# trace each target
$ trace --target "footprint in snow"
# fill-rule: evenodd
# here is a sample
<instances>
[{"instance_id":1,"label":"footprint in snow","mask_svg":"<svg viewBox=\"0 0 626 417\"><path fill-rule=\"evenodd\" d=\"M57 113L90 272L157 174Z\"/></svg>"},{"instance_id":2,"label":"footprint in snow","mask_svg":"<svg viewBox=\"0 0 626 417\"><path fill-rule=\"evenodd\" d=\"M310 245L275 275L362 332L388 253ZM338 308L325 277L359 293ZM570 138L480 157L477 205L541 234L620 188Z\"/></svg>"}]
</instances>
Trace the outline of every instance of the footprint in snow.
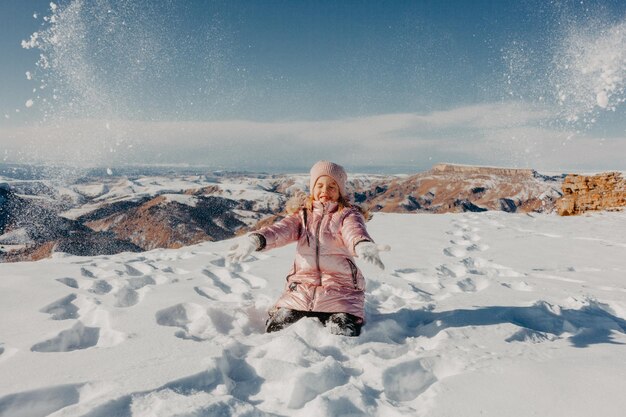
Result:
<instances>
[{"instance_id":1,"label":"footprint in snow","mask_svg":"<svg viewBox=\"0 0 626 417\"><path fill-rule=\"evenodd\" d=\"M141 298L139 293L135 290L129 286L125 286L115 293L115 306L123 308L131 307L139 303Z\"/></svg>"},{"instance_id":2,"label":"footprint in snow","mask_svg":"<svg viewBox=\"0 0 626 417\"><path fill-rule=\"evenodd\" d=\"M464 235L465 232L462 230L453 230L455 231L450 231L446 232L446 234L451 235L456 237L460 237Z\"/></svg>"},{"instance_id":3,"label":"footprint in snow","mask_svg":"<svg viewBox=\"0 0 626 417\"><path fill-rule=\"evenodd\" d=\"M375 305L378 311L395 311L400 308L420 304L424 302L431 301L432 297L431 293L423 290L414 284L409 284L410 290L407 290L384 283L379 283L378 287L370 290L368 295L366 295L367 301L365 302Z\"/></svg>"},{"instance_id":4,"label":"footprint in snow","mask_svg":"<svg viewBox=\"0 0 626 417\"><path fill-rule=\"evenodd\" d=\"M507 288L518 291L525 291L529 292L534 290L533 287L526 282L524 281L516 281L518 282L506 283L501 283L501 285Z\"/></svg>"},{"instance_id":5,"label":"footprint in snow","mask_svg":"<svg viewBox=\"0 0 626 417\"><path fill-rule=\"evenodd\" d=\"M195 288L194 286L194 291L201 296L214 301L218 301L223 294L222 292L210 287L200 287L196 286Z\"/></svg>"},{"instance_id":6,"label":"footprint in snow","mask_svg":"<svg viewBox=\"0 0 626 417\"><path fill-rule=\"evenodd\" d=\"M100 335L100 328L96 327L88 327L79 321L70 329L62 331L56 336L52 338L36 344L31 347L31 351L36 352L66 352L85 349L95 346L98 342Z\"/></svg>"},{"instance_id":7,"label":"footprint in snow","mask_svg":"<svg viewBox=\"0 0 626 417\"><path fill-rule=\"evenodd\" d=\"M512 268L494 263L485 259L478 257L470 257L463 259L463 263L467 268L468 272L477 275L485 275L499 277L520 277L525 275L520 273L519 273Z\"/></svg>"},{"instance_id":8,"label":"footprint in snow","mask_svg":"<svg viewBox=\"0 0 626 417\"><path fill-rule=\"evenodd\" d=\"M156 313L156 320L158 325L177 327L181 329L174 336L184 339L199 341L211 339L218 334L227 335L237 326L236 318L221 308L206 308L194 303L181 303L161 310Z\"/></svg>"},{"instance_id":9,"label":"footprint in snow","mask_svg":"<svg viewBox=\"0 0 626 417\"><path fill-rule=\"evenodd\" d=\"M46 416L54 414L57 411L78 403L80 400L83 384L68 384L48 387L7 395L0 398L0 415L5 416Z\"/></svg>"},{"instance_id":10,"label":"footprint in snow","mask_svg":"<svg viewBox=\"0 0 626 417\"><path fill-rule=\"evenodd\" d=\"M214 273L210 270L206 269L201 272L205 275L210 279L215 287L216 287L223 292L222 293L226 294L230 294L234 291L232 291L230 286L223 283L221 279Z\"/></svg>"},{"instance_id":11,"label":"footprint in snow","mask_svg":"<svg viewBox=\"0 0 626 417\"><path fill-rule=\"evenodd\" d=\"M457 278L464 276L468 272L466 267L462 264L443 264L436 268L439 273L439 275L448 277Z\"/></svg>"},{"instance_id":12,"label":"footprint in snow","mask_svg":"<svg viewBox=\"0 0 626 417\"><path fill-rule=\"evenodd\" d=\"M71 288L77 289L78 287L79 289L79 285L76 279L68 277L63 277L65 278L59 278L55 280Z\"/></svg>"},{"instance_id":13,"label":"footprint in snow","mask_svg":"<svg viewBox=\"0 0 626 417\"><path fill-rule=\"evenodd\" d=\"M101 264L92 263L87 266L81 267L81 273L83 277L90 278L100 278L111 277L115 276L115 270L105 269L99 266Z\"/></svg>"},{"instance_id":14,"label":"footprint in snow","mask_svg":"<svg viewBox=\"0 0 626 417\"><path fill-rule=\"evenodd\" d=\"M209 263L215 266L223 268L226 266L226 261L224 257L220 257L220 258L210 261Z\"/></svg>"},{"instance_id":15,"label":"footprint in snow","mask_svg":"<svg viewBox=\"0 0 626 417\"><path fill-rule=\"evenodd\" d=\"M489 261L483 258L477 257L467 257L462 260L463 265L466 267L468 272L473 274L480 275L486 275L492 268L493 264Z\"/></svg>"},{"instance_id":16,"label":"footprint in snow","mask_svg":"<svg viewBox=\"0 0 626 417\"><path fill-rule=\"evenodd\" d=\"M157 284L155 280L152 276L142 276L140 277L134 277L127 279L128 286L134 290L137 290L143 288L144 286L151 285L155 285Z\"/></svg>"},{"instance_id":17,"label":"footprint in snow","mask_svg":"<svg viewBox=\"0 0 626 417\"><path fill-rule=\"evenodd\" d=\"M467 255L467 251L463 248L461 247L457 247L453 246L453 247L444 248L443 253L447 256L451 257L460 258L464 257Z\"/></svg>"},{"instance_id":18,"label":"footprint in snow","mask_svg":"<svg viewBox=\"0 0 626 417\"><path fill-rule=\"evenodd\" d=\"M139 263L143 262L147 260L147 258L143 256L138 256L140 257L133 258L128 260L127 263Z\"/></svg>"},{"instance_id":19,"label":"footprint in snow","mask_svg":"<svg viewBox=\"0 0 626 417\"><path fill-rule=\"evenodd\" d=\"M96 278L96 276L93 271L85 267L81 267L81 274L83 277L90 278Z\"/></svg>"},{"instance_id":20,"label":"footprint in snow","mask_svg":"<svg viewBox=\"0 0 626 417\"><path fill-rule=\"evenodd\" d=\"M233 278L238 278L242 280L248 284L252 289L264 288L267 284L266 280L258 276L243 272L233 274Z\"/></svg>"},{"instance_id":21,"label":"footprint in snow","mask_svg":"<svg viewBox=\"0 0 626 417\"><path fill-rule=\"evenodd\" d=\"M297 371L295 375L291 377L290 383L287 385L292 388L287 392L287 407L291 409L300 409L305 406L308 402L332 390L337 387L347 384L350 380L350 376L344 369L338 361L331 357L327 357L326 359L309 367Z\"/></svg>"},{"instance_id":22,"label":"footprint in snow","mask_svg":"<svg viewBox=\"0 0 626 417\"><path fill-rule=\"evenodd\" d=\"M460 223L459 221L453 221L452 223L452 227L458 230L464 231L465 230L469 230L470 226L464 223Z\"/></svg>"},{"instance_id":23,"label":"footprint in snow","mask_svg":"<svg viewBox=\"0 0 626 417\"><path fill-rule=\"evenodd\" d=\"M473 242L477 242L477 241L481 240L481 237L478 235L474 233L469 233L471 234L464 234L463 237L462 235L463 239Z\"/></svg>"},{"instance_id":24,"label":"footprint in snow","mask_svg":"<svg viewBox=\"0 0 626 417\"><path fill-rule=\"evenodd\" d=\"M495 275L499 277L513 278L518 277L523 277L526 275L523 273L518 272L513 269L513 268L501 265L495 264L494 265L496 271Z\"/></svg>"},{"instance_id":25,"label":"footprint in snow","mask_svg":"<svg viewBox=\"0 0 626 417\"><path fill-rule=\"evenodd\" d=\"M128 263L125 265L126 273L127 275L136 276L140 276L144 275L149 274L155 270L155 269L152 265L144 263Z\"/></svg>"},{"instance_id":26,"label":"footprint in snow","mask_svg":"<svg viewBox=\"0 0 626 417\"><path fill-rule=\"evenodd\" d=\"M476 292L481 291L485 289L489 286L489 281L482 277L469 277L464 279L457 282L456 284L459 289L463 292Z\"/></svg>"},{"instance_id":27,"label":"footprint in snow","mask_svg":"<svg viewBox=\"0 0 626 417\"><path fill-rule=\"evenodd\" d=\"M253 402L249 400L250 396L259 391L264 381L256 374L255 369L248 364L244 358L239 357L238 352L234 354L229 349L225 349L221 357L211 359L208 365L198 365L202 371L167 383L154 389L129 393L98 406L86 414L85 417L97 417L118 415L123 416L136 415L137 410L149 410L149 415L164 416L232 416L251 416L258 417L270 415L256 408ZM179 410L192 410L181 414Z\"/></svg>"},{"instance_id":28,"label":"footprint in snow","mask_svg":"<svg viewBox=\"0 0 626 417\"><path fill-rule=\"evenodd\" d=\"M392 271L391 275L401 278L412 283L426 283L430 284L439 282L436 276L429 275L425 269L421 271L417 269L413 268L406 268L404 269L399 269Z\"/></svg>"},{"instance_id":29,"label":"footprint in snow","mask_svg":"<svg viewBox=\"0 0 626 417\"><path fill-rule=\"evenodd\" d=\"M161 310L156 313L156 320L158 325L177 327L182 329L182 331L176 332L175 336L180 338L200 341L211 337L212 333L206 331L210 330L210 324L208 316L202 306L194 303L181 303Z\"/></svg>"},{"instance_id":30,"label":"footprint in snow","mask_svg":"<svg viewBox=\"0 0 626 417\"><path fill-rule=\"evenodd\" d=\"M214 285L219 288L227 294L231 293L238 294L243 296L247 295L252 287L252 283L246 279L246 278L239 274L223 268L217 268L212 270L206 269L202 271L204 274L212 280ZM267 283L263 280L257 277L254 277L254 283L263 286ZM253 277L253 275L246 274L246 276Z\"/></svg>"},{"instance_id":31,"label":"footprint in snow","mask_svg":"<svg viewBox=\"0 0 626 417\"><path fill-rule=\"evenodd\" d=\"M169 266L168 266L160 270L165 273L169 273L177 275L185 275L190 273L191 272L182 268L177 268Z\"/></svg>"},{"instance_id":32,"label":"footprint in snow","mask_svg":"<svg viewBox=\"0 0 626 417\"><path fill-rule=\"evenodd\" d=\"M40 312L50 314L52 320L58 320L77 319L79 316L78 312L79 308L71 302L77 299L77 294L71 294L54 302L44 307L39 310Z\"/></svg>"},{"instance_id":33,"label":"footprint in snow","mask_svg":"<svg viewBox=\"0 0 626 417\"><path fill-rule=\"evenodd\" d=\"M382 381L384 389L384 394L389 400L403 402L415 400L418 396L427 390L432 385L438 381L434 374L425 368L420 360L411 360L413 361L404 362L385 370L382 376Z\"/></svg>"},{"instance_id":34,"label":"footprint in snow","mask_svg":"<svg viewBox=\"0 0 626 417\"><path fill-rule=\"evenodd\" d=\"M212 301L224 302L235 303L242 303L242 296L237 294L231 293L224 293L220 288L219 290L213 287L203 286L197 286L193 288L197 294Z\"/></svg>"},{"instance_id":35,"label":"footprint in snow","mask_svg":"<svg viewBox=\"0 0 626 417\"><path fill-rule=\"evenodd\" d=\"M108 294L113 288L107 281L103 280L97 280L91 287L88 291L95 294L101 295Z\"/></svg>"},{"instance_id":36,"label":"footprint in snow","mask_svg":"<svg viewBox=\"0 0 626 417\"><path fill-rule=\"evenodd\" d=\"M489 249L489 247L488 245L483 243L479 244L474 243L467 247L467 250L470 251L480 252L485 251Z\"/></svg>"},{"instance_id":37,"label":"footprint in snow","mask_svg":"<svg viewBox=\"0 0 626 417\"><path fill-rule=\"evenodd\" d=\"M466 247L471 245L472 243L472 241L464 239L465 238L460 238L458 239L454 239L450 240L450 244L451 242L454 246L455 245Z\"/></svg>"}]
</instances>

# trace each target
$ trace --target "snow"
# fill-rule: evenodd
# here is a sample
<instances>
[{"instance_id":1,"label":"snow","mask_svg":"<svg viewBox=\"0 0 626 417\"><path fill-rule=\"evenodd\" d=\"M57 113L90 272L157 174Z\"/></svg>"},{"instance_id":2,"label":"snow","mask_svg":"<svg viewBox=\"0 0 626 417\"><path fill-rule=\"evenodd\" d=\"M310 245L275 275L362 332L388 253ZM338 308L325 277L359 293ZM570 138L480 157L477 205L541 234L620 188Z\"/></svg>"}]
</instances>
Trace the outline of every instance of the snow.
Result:
<instances>
[{"instance_id":1,"label":"snow","mask_svg":"<svg viewBox=\"0 0 626 417\"><path fill-rule=\"evenodd\" d=\"M87 184L77 184L72 186L75 192L80 194L89 198L95 198L100 196L108 192L109 188L105 184L101 183L91 183Z\"/></svg>"},{"instance_id":2,"label":"snow","mask_svg":"<svg viewBox=\"0 0 626 417\"><path fill-rule=\"evenodd\" d=\"M607 107L609 103L609 99L605 91L600 91L602 92L597 93L596 97L597 105L602 108L607 108Z\"/></svg>"},{"instance_id":3,"label":"snow","mask_svg":"<svg viewBox=\"0 0 626 417\"><path fill-rule=\"evenodd\" d=\"M626 212L569 217L488 212L438 215L376 214L367 227L379 244L389 244L393 250L382 254L386 271L359 262L367 278L367 322L359 338L335 336L314 319L304 319L282 332L264 334L265 313L283 289L284 277L293 262L293 245L256 255L238 267L226 264L225 255L232 241L208 242L184 248L88 258L57 254L51 259L30 263L0 264L0 416L189 416L212 415L249 416L480 416L623 416L626 403L622 385L626 377L626 262Z\"/></svg>"},{"instance_id":4,"label":"snow","mask_svg":"<svg viewBox=\"0 0 626 417\"><path fill-rule=\"evenodd\" d=\"M187 205L192 207L196 207L198 201L197 197L189 195L181 194L163 194L163 196L167 202L176 202L180 204Z\"/></svg>"},{"instance_id":5,"label":"snow","mask_svg":"<svg viewBox=\"0 0 626 417\"><path fill-rule=\"evenodd\" d=\"M569 119L575 121L582 118L593 125L596 105L603 110L615 111L620 104L624 102L624 93L626 86L626 50L623 46L626 41L626 20L622 19L611 23L594 22L588 25L573 25L569 30L561 45L557 49L554 61L557 67L552 77L554 86L559 96L559 102Z\"/></svg>"},{"instance_id":6,"label":"snow","mask_svg":"<svg viewBox=\"0 0 626 417\"><path fill-rule=\"evenodd\" d=\"M27 232L25 228L17 228L0 235L0 245L3 245L6 251L9 245L14 245L18 246L14 249L18 249L22 247L22 245L32 243L32 241Z\"/></svg>"}]
</instances>

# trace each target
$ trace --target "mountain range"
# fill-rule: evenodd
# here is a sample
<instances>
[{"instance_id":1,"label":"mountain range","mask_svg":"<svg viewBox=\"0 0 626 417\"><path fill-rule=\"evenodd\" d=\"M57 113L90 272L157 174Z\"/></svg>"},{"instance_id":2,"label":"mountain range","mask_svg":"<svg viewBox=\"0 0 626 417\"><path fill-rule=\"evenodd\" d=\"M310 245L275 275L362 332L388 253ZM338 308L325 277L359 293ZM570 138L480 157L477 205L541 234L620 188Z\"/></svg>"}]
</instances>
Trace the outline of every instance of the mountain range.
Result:
<instances>
[{"instance_id":1,"label":"mountain range","mask_svg":"<svg viewBox=\"0 0 626 417\"><path fill-rule=\"evenodd\" d=\"M133 174L116 176L94 174L62 182L53 180L12 178L5 173L0 179L0 261L8 262L43 259L55 252L64 252L76 255L91 256L124 252L138 252L161 248L177 248L205 241L219 241L253 230L284 215L285 204L295 193L307 191L308 176L304 174L287 175L211 172L199 174L177 173L154 175ZM518 169L439 164L428 171L411 175L350 175L348 187L351 199L357 204L367 206L372 212L421 213L477 212L491 210L510 212L554 212L556 200L562 196L561 187L565 175L545 175L530 169Z\"/></svg>"}]
</instances>

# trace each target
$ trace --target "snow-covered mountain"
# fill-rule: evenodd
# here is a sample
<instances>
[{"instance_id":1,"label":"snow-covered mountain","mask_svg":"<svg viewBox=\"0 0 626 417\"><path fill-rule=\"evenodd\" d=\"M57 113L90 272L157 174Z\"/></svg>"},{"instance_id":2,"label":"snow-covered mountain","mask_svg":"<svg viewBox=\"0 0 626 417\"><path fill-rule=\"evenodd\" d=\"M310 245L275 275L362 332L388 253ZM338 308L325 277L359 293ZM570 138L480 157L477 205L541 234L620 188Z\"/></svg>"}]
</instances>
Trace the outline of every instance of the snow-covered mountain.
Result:
<instances>
[{"instance_id":1,"label":"snow-covered mountain","mask_svg":"<svg viewBox=\"0 0 626 417\"><path fill-rule=\"evenodd\" d=\"M308 186L308 175L286 175L209 173L191 175L123 176L85 177L61 185L50 181L0 178L2 198L0 202L0 259L7 261L34 260L45 258L57 250L78 255L114 254L123 251L139 251L160 248L176 248L201 242L223 240L253 229L261 222L266 222L281 214L286 201L297 191L305 191ZM426 172L414 175L351 175L349 185L354 202L367 205L374 211L406 213L438 213L495 210L511 212L550 212L554 210L554 202L560 195L562 176L547 176L528 170L459 166L441 164Z\"/></svg>"},{"instance_id":2,"label":"snow-covered mountain","mask_svg":"<svg viewBox=\"0 0 626 417\"><path fill-rule=\"evenodd\" d=\"M423 212L440 213L496 210L508 212L553 212L556 200L562 195L561 191L562 175L553 176L543 175L531 169L517 169L468 166L448 164L438 164L428 171L410 176L377 183L375 187L365 191L366 201L376 209L385 212Z\"/></svg>"},{"instance_id":3,"label":"snow-covered mountain","mask_svg":"<svg viewBox=\"0 0 626 417\"><path fill-rule=\"evenodd\" d=\"M279 211L286 198L272 180L232 177L220 179L210 176L172 176L157 177L117 178L99 178L85 179L73 184L54 185L38 180L25 181L21 180L6 181L2 189L3 201L0 205L0 244L5 246L4 260L35 260L49 256L51 252L63 248L65 252L81 255L109 254L130 250L140 251L161 247L179 247L207 240L212 241L232 237L238 230L251 228L263 217ZM96 248L92 243L96 240L104 243Z\"/></svg>"},{"instance_id":4,"label":"snow-covered mountain","mask_svg":"<svg viewBox=\"0 0 626 417\"><path fill-rule=\"evenodd\" d=\"M392 250L383 254L385 272L358 261L367 277L366 324L359 338L332 336L316 319L305 319L282 332L266 334L262 331L267 310L282 291L285 276L293 261L293 245L260 254L239 266L228 265L224 256L233 241L205 242L183 248L82 258L59 253L39 262L0 263L0 417L205 416L487 416L622 417L626 408L623 383L626 378L626 262L626 212L597 213L574 217L490 211L435 215L377 213L367 227L378 243L391 245Z\"/></svg>"}]
</instances>

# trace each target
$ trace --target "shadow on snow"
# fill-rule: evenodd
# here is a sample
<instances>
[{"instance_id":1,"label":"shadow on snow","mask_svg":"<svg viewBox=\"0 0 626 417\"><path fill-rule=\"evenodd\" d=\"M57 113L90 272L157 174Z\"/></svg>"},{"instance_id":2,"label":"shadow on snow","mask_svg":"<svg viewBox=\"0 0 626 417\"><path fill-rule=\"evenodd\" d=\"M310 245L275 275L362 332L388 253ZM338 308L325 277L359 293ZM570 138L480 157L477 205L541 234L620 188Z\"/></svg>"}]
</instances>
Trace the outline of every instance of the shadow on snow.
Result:
<instances>
[{"instance_id":1,"label":"shadow on snow","mask_svg":"<svg viewBox=\"0 0 626 417\"><path fill-rule=\"evenodd\" d=\"M624 344L613 340L614 332L626 333L626 320L616 317L593 302L579 309L569 309L552 305L542 300L531 306L523 307L493 306L437 312L426 310L416 310L402 309L394 313L372 314L362 337L376 339L381 336L397 343L402 342L405 338L419 336L434 337L441 331L449 328L475 326L483 326L509 323L521 327L520 331L508 338L508 342L555 338L567 334L571 334L568 339L576 347L583 348L593 344L607 343L612 344Z\"/></svg>"}]
</instances>

